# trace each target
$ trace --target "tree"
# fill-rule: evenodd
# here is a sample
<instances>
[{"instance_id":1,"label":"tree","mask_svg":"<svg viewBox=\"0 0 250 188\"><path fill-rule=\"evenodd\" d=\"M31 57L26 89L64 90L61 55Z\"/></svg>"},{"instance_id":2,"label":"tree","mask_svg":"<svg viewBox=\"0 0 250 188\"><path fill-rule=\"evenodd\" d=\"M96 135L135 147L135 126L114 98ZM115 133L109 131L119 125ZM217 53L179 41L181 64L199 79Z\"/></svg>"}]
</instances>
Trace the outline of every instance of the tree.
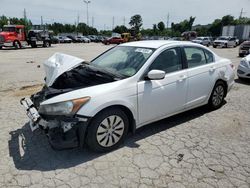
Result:
<instances>
[{"instance_id":1,"label":"tree","mask_svg":"<svg viewBox=\"0 0 250 188\"><path fill-rule=\"evenodd\" d=\"M8 24L8 18L5 16L3 14L0 18L0 28L4 27L3 26Z\"/></svg>"},{"instance_id":2,"label":"tree","mask_svg":"<svg viewBox=\"0 0 250 188\"><path fill-rule=\"evenodd\" d=\"M234 17L230 15L225 15L227 16L223 16L221 20L221 22L223 26L232 25L234 24Z\"/></svg>"},{"instance_id":3,"label":"tree","mask_svg":"<svg viewBox=\"0 0 250 188\"><path fill-rule=\"evenodd\" d=\"M129 23L131 26L136 32L137 33L141 32L140 31L140 29L143 23L141 15L137 15L139 14L132 16Z\"/></svg>"},{"instance_id":4,"label":"tree","mask_svg":"<svg viewBox=\"0 0 250 188\"><path fill-rule=\"evenodd\" d=\"M165 25L162 21L158 23L158 28L160 32L163 32L165 29Z\"/></svg>"},{"instance_id":5,"label":"tree","mask_svg":"<svg viewBox=\"0 0 250 188\"><path fill-rule=\"evenodd\" d=\"M126 26L122 25L120 26L116 26L113 30L113 32L121 34L124 33L128 32L128 28Z\"/></svg>"}]
</instances>

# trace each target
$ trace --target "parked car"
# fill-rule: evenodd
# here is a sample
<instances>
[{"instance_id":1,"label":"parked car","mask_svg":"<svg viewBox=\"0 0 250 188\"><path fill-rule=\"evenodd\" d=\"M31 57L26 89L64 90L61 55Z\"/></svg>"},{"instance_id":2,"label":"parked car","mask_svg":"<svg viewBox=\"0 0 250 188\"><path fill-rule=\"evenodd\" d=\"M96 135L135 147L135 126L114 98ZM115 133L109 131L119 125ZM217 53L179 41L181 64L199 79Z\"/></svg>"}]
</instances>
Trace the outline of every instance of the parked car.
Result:
<instances>
[{"instance_id":1,"label":"parked car","mask_svg":"<svg viewBox=\"0 0 250 188\"><path fill-rule=\"evenodd\" d=\"M55 36L55 38L57 38L60 44L61 43L70 43L73 41L67 37L63 36Z\"/></svg>"},{"instance_id":2,"label":"parked car","mask_svg":"<svg viewBox=\"0 0 250 188\"><path fill-rule=\"evenodd\" d=\"M105 45L112 44L120 44L124 42L124 40L120 37L110 37L112 38L105 39L103 42Z\"/></svg>"},{"instance_id":3,"label":"parked car","mask_svg":"<svg viewBox=\"0 0 250 188\"><path fill-rule=\"evenodd\" d=\"M82 41L80 39L75 36L68 35L67 38L71 39L73 43L80 43Z\"/></svg>"},{"instance_id":4,"label":"parked car","mask_svg":"<svg viewBox=\"0 0 250 188\"><path fill-rule=\"evenodd\" d=\"M237 74L239 79L246 79L246 78L250 79L250 54L244 58L242 58L237 70Z\"/></svg>"},{"instance_id":5,"label":"parked car","mask_svg":"<svg viewBox=\"0 0 250 188\"><path fill-rule=\"evenodd\" d=\"M226 47L224 48L231 47L236 47L237 45L236 38L234 37L222 36L218 38L213 42L213 47L215 48L219 46L220 47Z\"/></svg>"},{"instance_id":6,"label":"parked car","mask_svg":"<svg viewBox=\"0 0 250 188\"><path fill-rule=\"evenodd\" d=\"M52 35L51 40L52 44L58 44L59 43L59 39L57 37L53 36Z\"/></svg>"},{"instance_id":7,"label":"parked car","mask_svg":"<svg viewBox=\"0 0 250 188\"><path fill-rule=\"evenodd\" d=\"M198 37L195 39L191 41L195 43L201 44L208 47L211 45L211 41L209 37Z\"/></svg>"},{"instance_id":8,"label":"parked car","mask_svg":"<svg viewBox=\"0 0 250 188\"><path fill-rule=\"evenodd\" d=\"M83 146L84 142L92 150L104 152L117 148L125 138L129 131L133 132L142 126L190 109L207 104L212 109L219 109L224 103L224 99L234 83L234 72L231 61L220 57L204 46L188 42L168 41L140 41L138 42L124 43L109 50L88 63L81 59L67 55L57 53L44 63L46 75L46 84L41 91L21 101L31 121L30 125L32 130L39 128L43 129L47 132L49 140L53 147L59 149Z\"/></svg>"},{"instance_id":9,"label":"parked car","mask_svg":"<svg viewBox=\"0 0 250 188\"><path fill-rule=\"evenodd\" d=\"M80 37L82 41L82 42L86 43L90 43L92 41L90 39L84 36L80 36Z\"/></svg>"},{"instance_id":10,"label":"parked car","mask_svg":"<svg viewBox=\"0 0 250 188\"><path fill-rule=\"evenodd\" d=\"M242 57L246 55L250 54L250 38L249 40L245 41L242 43L241 44L239 48L239 57Z\"/></svg>"}]
</instances>

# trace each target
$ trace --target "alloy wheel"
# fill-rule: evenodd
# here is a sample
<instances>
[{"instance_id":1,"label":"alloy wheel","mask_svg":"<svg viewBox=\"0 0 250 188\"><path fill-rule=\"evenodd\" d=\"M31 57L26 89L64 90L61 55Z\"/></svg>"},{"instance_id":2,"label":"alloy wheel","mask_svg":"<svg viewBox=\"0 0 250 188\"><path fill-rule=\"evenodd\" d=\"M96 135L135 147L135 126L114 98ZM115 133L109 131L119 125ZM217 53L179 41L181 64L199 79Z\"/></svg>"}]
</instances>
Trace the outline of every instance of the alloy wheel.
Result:
<instances>
[{"instance_id":1,"label":"alloy wheel","mask_svg":"<svg viewBox=\"0 0 250 188\"><path fill-rule=\"evenodd\" d=\"M212 102L214 106L218 106L222 103L224 95L224 89L222 85L218 85L214 91L213 93Z\"/></svg>"},{"instance_id":2,"label":"alloy wheel","mask_svg":"<svg viewBox=\"0 0 250 188\"><path fill-rule=\"evenodd\" d=\"M111 115L103 120L100 124L97 130L96 134L97 142L103 147L110 147L114 145L119 142L119 141L122 137L124 133L125 124L122 118L116 115Z\"/></svg>"}]
</instances>

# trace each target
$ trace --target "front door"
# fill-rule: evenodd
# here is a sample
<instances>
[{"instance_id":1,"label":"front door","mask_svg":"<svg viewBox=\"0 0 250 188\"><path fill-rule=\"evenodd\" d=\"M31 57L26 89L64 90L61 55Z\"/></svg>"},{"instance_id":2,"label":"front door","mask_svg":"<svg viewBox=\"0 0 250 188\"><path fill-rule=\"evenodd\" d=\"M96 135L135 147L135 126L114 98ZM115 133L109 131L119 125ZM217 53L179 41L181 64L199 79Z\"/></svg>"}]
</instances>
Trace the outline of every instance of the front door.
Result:
<instances>
[{"instance_id":1,"label":"front door","mask_svg":"<svg viewBox=\"0 0 250 188\"><path fill-rule=\"evenodd\" d=\"M186 77L187 79L187 70L184 70L183 67L180 48L172 48L163 51L154 61L149 67L148 71L153 70L162 70L166 72L165 78L161 80L142 80L138 82L138 104L139 124L142 124L163 118L169 114L172 114L181 110L184 108L186 100L187 84Z\"/></svg>"}]
</instances>

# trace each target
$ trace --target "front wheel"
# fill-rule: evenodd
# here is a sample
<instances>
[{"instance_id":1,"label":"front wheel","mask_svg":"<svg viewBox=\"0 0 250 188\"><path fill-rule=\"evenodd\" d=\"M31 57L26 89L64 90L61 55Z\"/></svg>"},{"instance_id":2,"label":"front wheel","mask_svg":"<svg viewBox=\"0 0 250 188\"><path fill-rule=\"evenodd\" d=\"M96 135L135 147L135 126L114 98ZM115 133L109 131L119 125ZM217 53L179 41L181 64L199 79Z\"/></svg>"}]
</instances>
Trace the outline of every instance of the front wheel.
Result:
<instances>
[{"instance_id":1,"label":"front wheel","mask_svg":"<svg viewBox=\"0 0 250 188\"><path fill-rule=\"evenodd\" d=\"M226 95L226 88L225 84L221 81L218 81L215 85L212 92L208 103L209 107L213 110L220 108L223 104L224 99Z\"/></svg>"},{"instance_id":2,"label":"front wheel","mask_svg":"<svg viewBox=\"0 0 250 188\"><path fill-rule=\"evenodd\" d=\"M117 108L110 108L96 115L88 128L87 133L86 142L89 148L92 150L99 152L107 152L117 148L124 140L127 134L129 125L129 121L127 116L121 109Z\"/></svg>"}]
</instances>

